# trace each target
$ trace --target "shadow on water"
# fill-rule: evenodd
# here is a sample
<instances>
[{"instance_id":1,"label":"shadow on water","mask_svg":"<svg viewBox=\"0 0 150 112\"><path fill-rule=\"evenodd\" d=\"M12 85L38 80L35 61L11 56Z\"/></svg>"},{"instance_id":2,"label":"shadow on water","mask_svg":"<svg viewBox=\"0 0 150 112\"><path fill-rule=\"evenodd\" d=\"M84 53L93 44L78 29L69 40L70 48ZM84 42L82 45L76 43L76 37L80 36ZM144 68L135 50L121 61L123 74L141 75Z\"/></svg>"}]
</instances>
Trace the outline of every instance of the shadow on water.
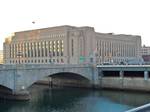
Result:
<instances>
[{"instance_id":1,"label":"shadow on water","mask_svg":"<svg viewBox=\"0 0 150 112\"><path fill-rule=\"evenodd\" d=\"M134 107L142 105L146 103L149 103L150 99L150 95L145 93L127 92L118 91L98 90L92 91L94 90L71 88L55 88L51 89L47 86L32 85L34 86L28 89L31 93L32 98L30 101L20 102L16 101L12 101L0 100L0 112L123 112Z\"/></svg>"}]
</instances>

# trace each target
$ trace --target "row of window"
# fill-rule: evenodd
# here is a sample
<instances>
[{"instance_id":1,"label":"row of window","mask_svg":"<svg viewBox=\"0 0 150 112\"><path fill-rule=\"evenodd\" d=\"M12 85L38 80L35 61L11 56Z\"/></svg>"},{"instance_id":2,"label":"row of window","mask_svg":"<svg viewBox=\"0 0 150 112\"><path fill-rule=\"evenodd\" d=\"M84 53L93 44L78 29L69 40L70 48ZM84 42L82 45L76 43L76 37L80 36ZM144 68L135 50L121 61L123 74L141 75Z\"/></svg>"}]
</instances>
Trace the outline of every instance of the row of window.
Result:
<instances>
[{"instance_id":1,"label":"row of window","mask_svg":"<svg viewBox=\"0 0 150 112\"><path fill-rule=\"evenodd\" d=\"M111 62L117 63L122 62L126 62L130 59L124 58L125 59L117 58L113 59L109 58L103 58L105 59L99 58L97 58L96 61L96 63L101 63L106 62L113 63Z\"/></svg>"},{"instance_id":2,"label":"row of window","mask_svg":"<svg viewBox=\"0 0 150 112\"><path fill-rule=\"evenodd\" d=\"M35 60L10 60L10 64L21 63L19 64L24 63L64 63L64 61L61 57L61 59L45 59L39 60L41 59Z\"/></svg>"},{"instance_id":3,"label":"row of window","mask_svg":"<svg viewBox=\"0 0 150 112\"><path fill-rule=\"evenodd\" d=\"M44 57L59 56L63 56L64 48L64 41L62 40L57 40L55 41L50 41L34 42L21 43L15 44L11 44L10 47L10 58L15 58L19 56L24 57Z\"/></svg>"},{"instance_id":4,"label":"row of window","mask_svg":"<svg viewBox=\"0 0 150 112\"><path fill-rule=\"evenodd\" d=\"M53 38L54 37L65 37L65 34L52 34L48 36L51 37Z\"/></svg>"},{"instance_id":5,"label":"row of window","mask_svg":"<svg viewBox=\"0 0 150 112\"><path fill-rule=\"evenodd\" d=\"M117 43L119 42L115 43L117 42L103 41L99 40L99 42L98 40L96 44L97 46L97 54L98 56L109 57L115 57L113 56L121 57L119 56L124 57L132 57L136 56L137 49L136 49L135 45L126 43Z\"/></svg>"}]
</instances>

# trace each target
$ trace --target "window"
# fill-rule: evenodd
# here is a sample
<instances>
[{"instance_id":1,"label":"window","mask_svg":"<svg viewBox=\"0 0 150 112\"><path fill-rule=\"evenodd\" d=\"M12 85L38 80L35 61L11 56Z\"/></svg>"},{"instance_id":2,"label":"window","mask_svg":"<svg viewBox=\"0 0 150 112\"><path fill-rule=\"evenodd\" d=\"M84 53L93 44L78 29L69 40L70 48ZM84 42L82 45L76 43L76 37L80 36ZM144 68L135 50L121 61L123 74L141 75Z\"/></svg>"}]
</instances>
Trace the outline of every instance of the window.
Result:
<instances>
[{"instance_id":1,"label":"window","mask_svg":"<svg viewBox=\"0 0 150 112\"><path fill-rule=\"evenodd\" d=\"M57 56L59 56L60 47L59 43L60 43L58 39L57 41L57 46L56 44L57 49L56 47L57 51L55 52L57 52Z\"/></svg>"},{"instance_id":2,"label":"window","mask_svg":"<svg viewBox=\"0 0 150 112\"><path fill-rule=\"evenodd\" d=\"M61 63L64 63L64 61L65 60L61 59Z\"/></svg>"},{"instance_id":3,"label":"window","mask_svg":"<svg viewBox=\"0 0 150 112\"><path fill-rule=\"evenodd\" d=\"M59 41L61 42L60 45L60 55L63 56L64 49L63 40Z\"/></svg>"},{"instance_id":4,"label":"window","mask_svg":"<svg viewBox=\"0 0 150 112\"><path fill-rule=\"evenodd\" d=\"M45 56L48 57L48 43L49 42L45 41Z\"/></svg>"},{"instance_id":5,"label":"window","mask_svg":"<svg viewBox=\"0 0 150 112\"><path fill-rule=\"evenodd\" d=\"M27 47L25 42L24 44L24 56L27 57L27 53L26 50L27 52Z\"/></svg>"},{"instance_id":6,"label":"window","mask_svg":"<svg viewBox=\"0 0 150 112\"><path fill-rule=\"evenodd\" d=\"M38 42L38 57L40 57L40 50L41 46L40 42Z\"/></svg>"},{"instance_id":7,"label":"window","mask_svg":"<svg viewBox=\"0 0 150 112\"><path fill-rule=\"evenodd\" d=\"M57 59L57 63L59 63L59 59Z\"/></svg>"},{"instance_id":8,"label":"window","mask_svg":"<svg viewBox=\"0 0 150 112\"><path fill-rule=\"evenodd\" d=\"M44 54L44 42L41 42L41 50L42 54L41 52L43 58Z\"/></svg>"},{"instance_id":9,"label":"window","mask_svg":"<svg viewBox=\"0 0 150 112\"><path fill-rule=\"evenodd\" d=\"M33 53L34 47L34 43L31 43L31 57L33 57Z\"/></svg>"},{"instance_id":10,"label":"window","mask_svg":"<svg viewBox=\"0 0 150 112\"><path fill-rule=\"evenodd\" d=\"M36 48L37 50L37 44L38 43L34 42L34 57L37 57L37 53Z\"/></svg>"},{"instance_id":11,"label":"window","mask_svg":"<svg viewBox=\"0 0 150 112\"><path fill-rule=\"evenodd\" d=\"M10 44L9 48L10 46L9 50L10 49L10 54L9 55L11 59L12 57L12 51L11 47L12 48ZM11 62L10 61L10 63L11 63Z\"/></svg>"},{"instance_id":12,"label":"window","mask_svg":"<svg viewBox=\"0 0 150 112\"><path fill-rule=\"evenodd\" d=\"M72 53L72 58L74 55L74 49L73 38L71 41Z\"/></svg>"},{"instance_id":13,"label":"window","mask_svg":"<svg viewBox=\"0 0 150 112\"><path fill-rule=\"evenodd\" d=\"M51 59L49 59L49 63L51 63Z\"/></svg>"}]
</instances>

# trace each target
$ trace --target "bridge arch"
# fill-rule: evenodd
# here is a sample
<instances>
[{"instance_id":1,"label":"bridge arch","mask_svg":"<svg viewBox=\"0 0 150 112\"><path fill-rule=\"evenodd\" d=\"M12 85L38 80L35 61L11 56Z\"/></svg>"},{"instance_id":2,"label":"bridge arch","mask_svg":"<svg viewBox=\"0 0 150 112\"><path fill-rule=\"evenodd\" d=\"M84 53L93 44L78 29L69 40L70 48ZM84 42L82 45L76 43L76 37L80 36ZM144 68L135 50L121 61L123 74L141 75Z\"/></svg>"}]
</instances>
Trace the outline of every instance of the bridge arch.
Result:
<instances>
[{"instance_id":1,"label":"bridge arch","mask_svg":"<svg viewBox=\"0 0 150 112\"><path fill-rule=\"evenodd\" d=\"M8 94L12 94L13 90L10 88L0 84L0 93L5 94L5 93Z\"/></svg>"},{"instance_id":2,"label":"bridge arch","mask_svg":"<svg viewBox=\"0 0 150 112\"><path fill-rule=\"evenodd\" d=\"M89 87L90 85L90 80L85 77L81 75L76 73L66 72L57 72L59 73L51 74L49 75L44 77L44 78L40 80L35 82L36 83L45 84L55 86L61 86L76 87Z\"/></svg>"},{"instance_id":3,"label":"bridge arch","mask_svg":"<svg viewBox=\"0 0 150 112\"><path fill-rule=\"evenodd\" d=\"M61 76L68 76L66 77L73 76L75 78L80 78L86 80L90 80L88 78L78 73L70 72L58 72L56 73L48 75L51 77L60 75Z\"/></svg>"},{"instance_id":4,"label":"bridge arch","mask_svg":"<svg viewBox=\"0 0 150 112\"><path fill-rule=\"evenodd\" d=\"M87 68L81 68L77 67L79 68L58 68L60 69L56 68L51 68L41 69L37 69L25 70L21 71L20 75L19 79L20 77L20 83L21 81L20 88L23 86L25 87L23 88L27 88L29 87L36 82L45 78L45 77L57 75L61 75L65 73L69 74L67 73L73 74L72 77L73 75L79 77L77 76L81 77L78 79L83 79L87 82L91 83L91 78L92 76L90 72L91 69ZM24 80L25 79L27 80Z\"/></svg>"},{"instance_id":5,"label":"bridge arch","mask_svg":"<svg viewBox=\"0 0 150 112\"><path fill-rule=\"evenodd\" d=\"M2 88L2 90L5 89L11 91L14 89L10 86L9 85L0 83L0 92Z\"/></svg>"}]
</instances>

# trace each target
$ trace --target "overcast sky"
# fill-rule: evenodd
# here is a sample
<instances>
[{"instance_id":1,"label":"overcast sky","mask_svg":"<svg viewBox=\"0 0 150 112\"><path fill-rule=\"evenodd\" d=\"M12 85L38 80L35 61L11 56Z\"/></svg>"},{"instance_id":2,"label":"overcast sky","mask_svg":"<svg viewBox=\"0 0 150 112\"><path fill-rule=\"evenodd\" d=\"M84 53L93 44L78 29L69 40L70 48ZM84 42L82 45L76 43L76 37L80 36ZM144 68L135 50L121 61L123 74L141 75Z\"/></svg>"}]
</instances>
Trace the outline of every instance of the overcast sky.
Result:
<instances>
[{"instance_id":1,"label":"overcast sky","mask_svg":"<svg viewBox=\"0 0 150 112\"><path fill-rule=\"evenodd\" d=\"M10 34L17 31L27 30L41 28L56 26L62 25L85 26L90 26L94 27L97 32L106 33L112 32L116 34L124 34L141 35L142 39L142 44L144 44L148 46L150 46L150 0L1 0L0 3L0 49L3 49L2 45L3 47L4 38ZM32 23L32 21L35 21L35 24Z\"/></svg>"}]
</instances>

